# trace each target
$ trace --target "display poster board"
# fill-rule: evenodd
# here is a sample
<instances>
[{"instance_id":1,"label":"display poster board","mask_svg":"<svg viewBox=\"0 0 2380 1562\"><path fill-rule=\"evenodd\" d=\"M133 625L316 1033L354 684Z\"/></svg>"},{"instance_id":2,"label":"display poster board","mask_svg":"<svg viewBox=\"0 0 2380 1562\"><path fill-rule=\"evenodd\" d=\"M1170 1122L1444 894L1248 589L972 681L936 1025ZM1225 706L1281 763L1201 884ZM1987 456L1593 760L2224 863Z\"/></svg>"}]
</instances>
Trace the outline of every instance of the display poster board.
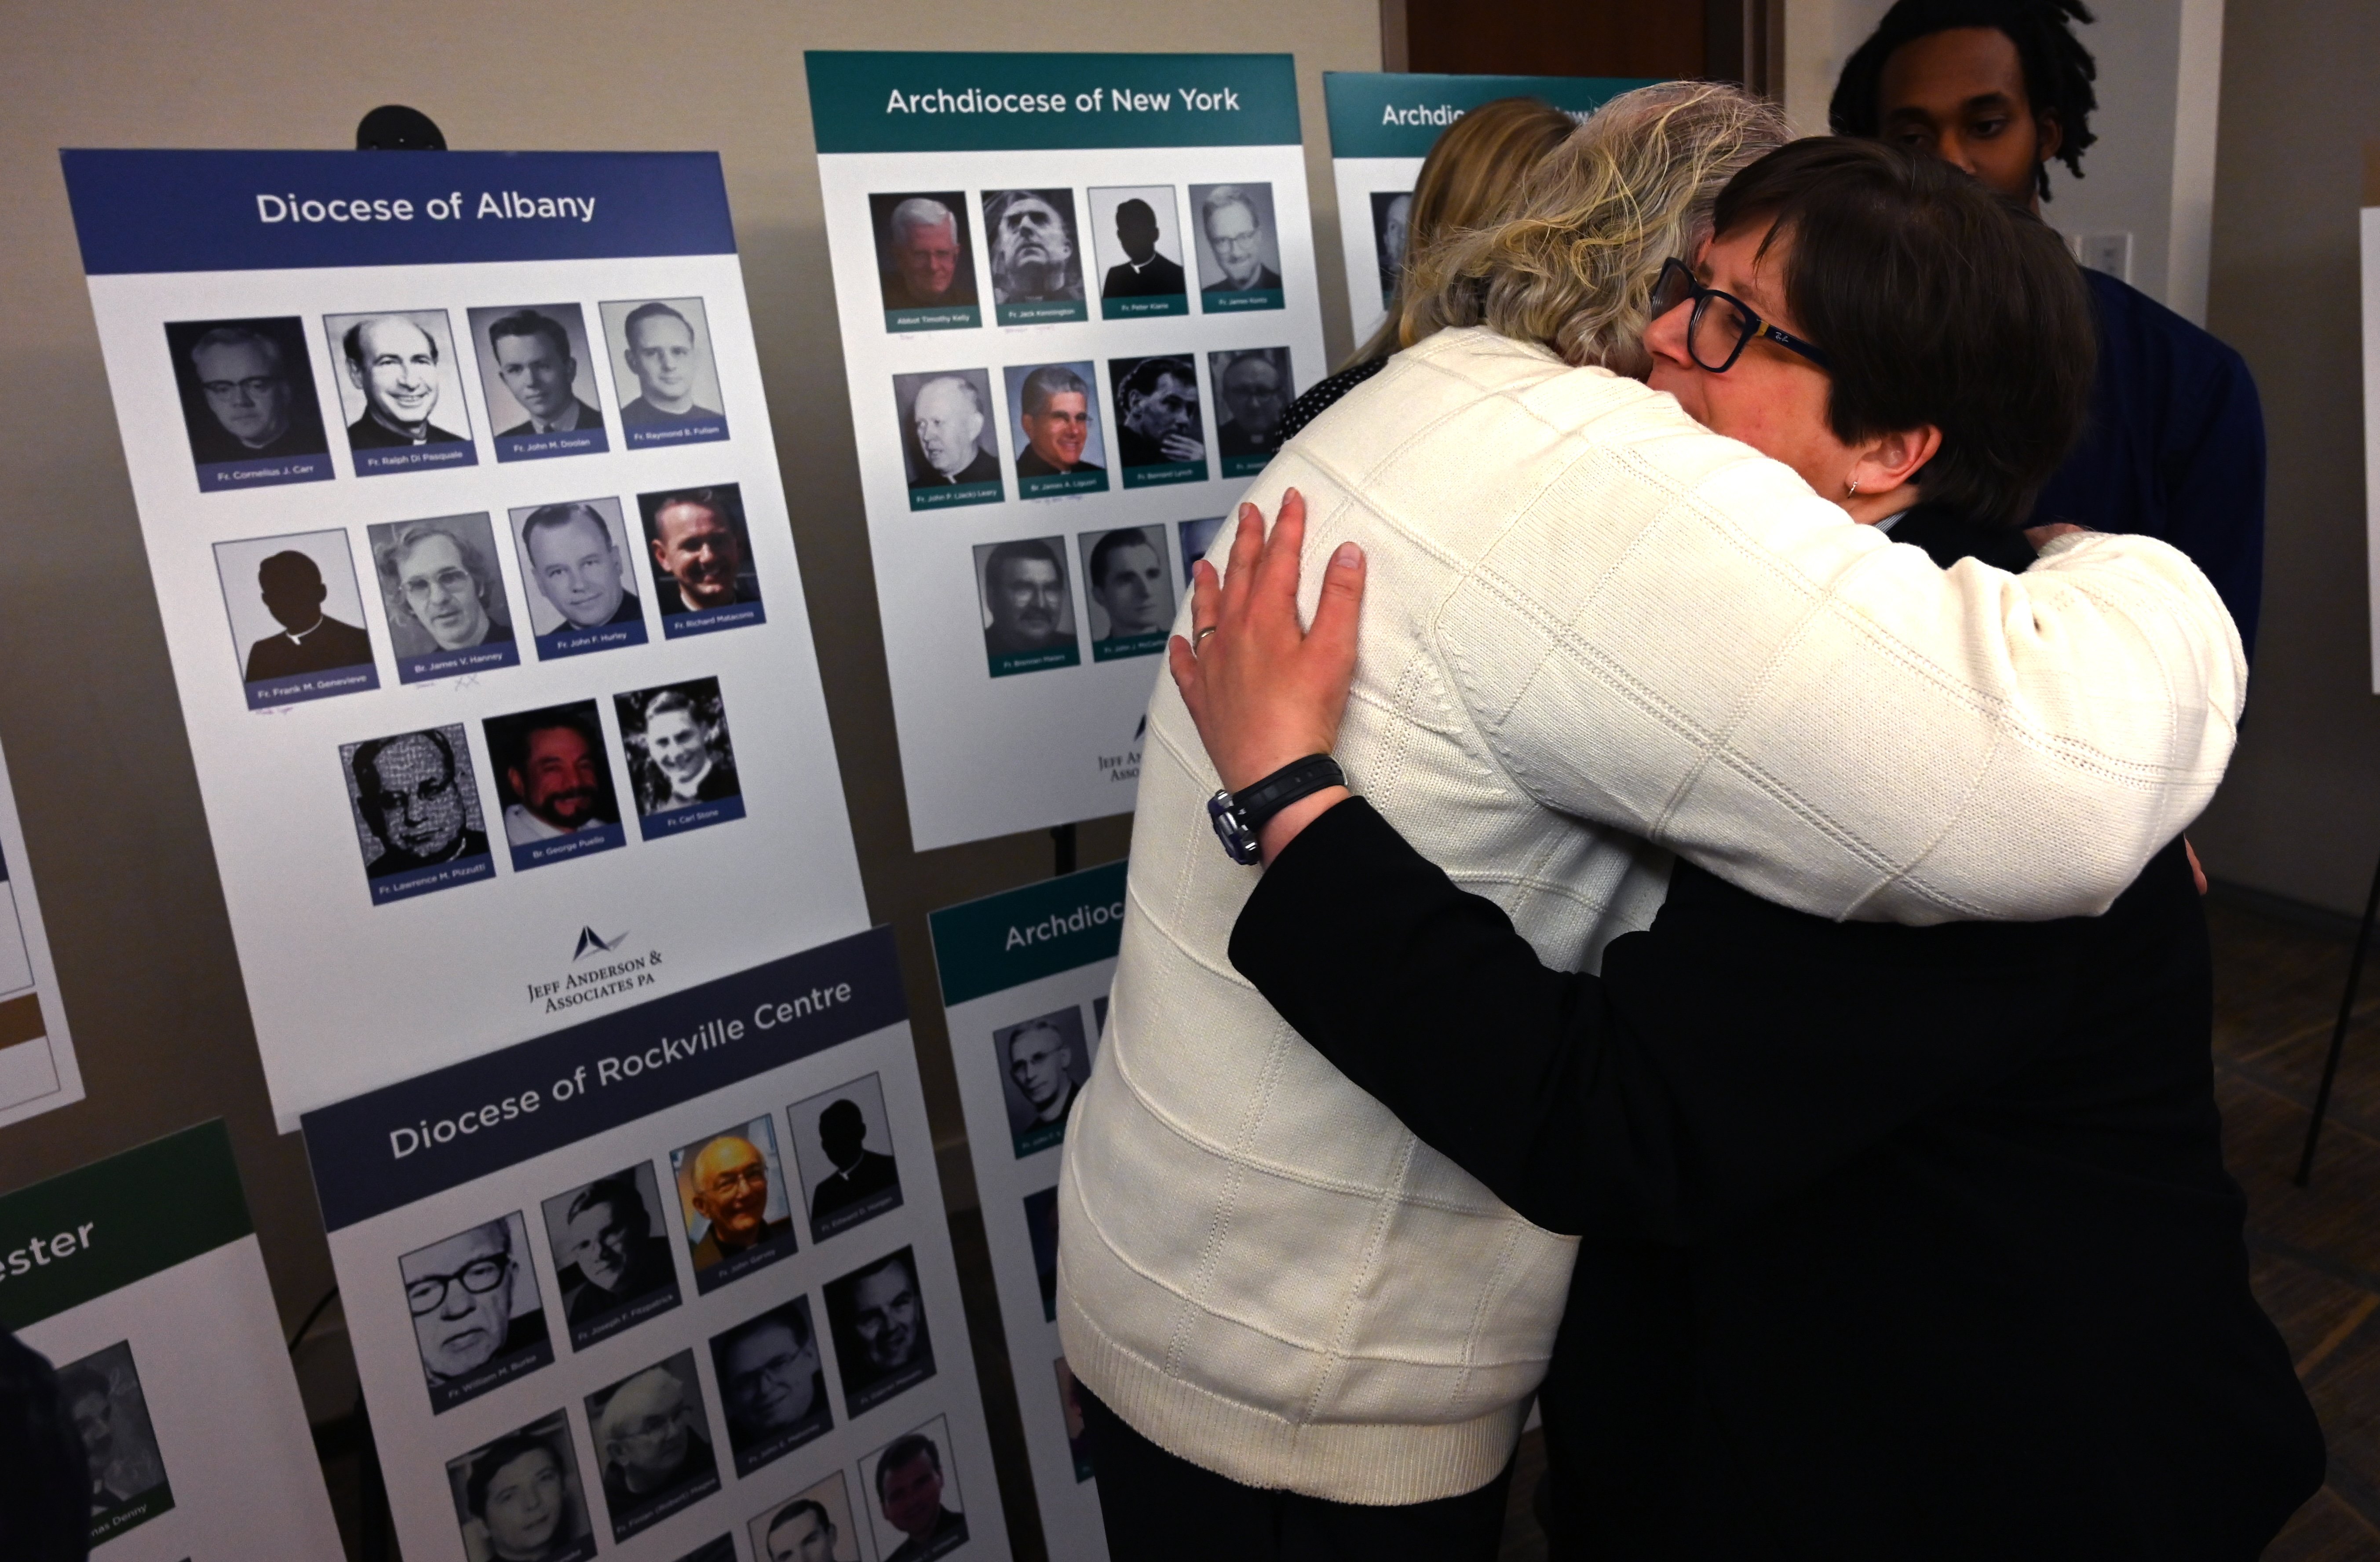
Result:
<instances>
[{"instance_id":1,"label":"display poster board","mask_svg":"<svg viewBox=\"0 0 2380 1562\"><path fill-rule=\"evenodd\" d=\"M632 1003L755 967L867 924L718 160L714 154L66 152L64 163L127 459L267 1080L279 1120Z\"/></svg>"},{"instance_id":2,"label":"display poster board","mask_svg":"<svg viewBox=\"0 0 2380 1562\"><path fill-rule=\"evenodd\" d=\"M1057 1275L1057 1180L1068 1114L1089 1075L1104 1026L1123 913L1126 865L1122 860L936 911L929 920L1000 1306L1038 1504L1050 1555L1073 1562L1101 1562L1108 1550L1083 1421L1054 1321Z\"/></svg>"},{"instance_id":3,"label":"display poster board","mask_svg":"<svg viewBox=\"0 0 2380 1562\"><path fill-rule=\"evenodd\" d=\"M224 1124L213 1120L0 1197L0 1324L56 1368L63 1411L82 1442L90 1471L93 1562L178 1562L194 1557L337 1557L343 1550Z\"/></svg>"},{"instance_id":4,"label":"display poster board","mask_svg":"<svg viewBox=\"0 0 2380 1562\"><path fill-rule=\"evenodd\" d=\"M84 1092L58 989L57 979L29 867L25 842L5 760L0 757L0 1127L81 1100Z\"/></svg>"},{"instance_id":5,"label":"display poster board","mask_svg":"<svg viewBox=\"0 0 2380 1562\"><path fill-rule=\"evenodd\" d=\"M1324 83L1351 323L1358 345L1368 338L1383 322L1405 247L1407 214L1421 165L1443 130L1478 104L1514 96L1537 98L1578 119L1620 92L1650 84L1652 79L1324 72Z\"/></svg>"},{"instance_id":6,"label":"display poster board","mask_svg":"<svg viewBox=\"0 0 2380 1562\"><path fill-rule=\"evenodd\" d=\"M680 991L307 1115L304 1132L402 1551L416 1561L614 1557L629 1562L1002 1560L1009 1553L891 934L880 928Z\"/></svg>"},{"instance_id":7,"label":"display poster board","mask_svg":"<svg viewBox=\"0 0 2380 1562\"><path fill-rule=\"evenodd\" d=\"M1293 65L1289 55L808 53L807 60L829 244L914 847L921 849L1127 812L1135 805L1145 712L1180 603L1186 562L1280 444L1282 413L1326 370Z\"/></svg>"}]
</instances>

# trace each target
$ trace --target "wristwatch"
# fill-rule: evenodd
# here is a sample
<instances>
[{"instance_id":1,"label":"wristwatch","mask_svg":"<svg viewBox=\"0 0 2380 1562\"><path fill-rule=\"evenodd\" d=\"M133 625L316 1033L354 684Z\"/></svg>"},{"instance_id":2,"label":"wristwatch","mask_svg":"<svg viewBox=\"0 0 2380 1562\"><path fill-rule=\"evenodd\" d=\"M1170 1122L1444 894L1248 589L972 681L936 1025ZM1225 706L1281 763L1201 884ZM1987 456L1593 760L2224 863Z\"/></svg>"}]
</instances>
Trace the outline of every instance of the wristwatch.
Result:
<instances>
[{"instance_id":1,"label":"wristwatch","mask_svg":"<svg viewBox=\"0 0 2380 1562\"><path fill-rule=\"evenodd\" d=\"M1344 774L1329 754L1319 752L1293 762L1236 793L1220 788L1208 799L1207 808L1214 828L1227 854L1234 862L1251 866L1262 860L1258 833L1268 821L1293 802L1328 787L1345 785Z\"/></svg>"}]
</instances>

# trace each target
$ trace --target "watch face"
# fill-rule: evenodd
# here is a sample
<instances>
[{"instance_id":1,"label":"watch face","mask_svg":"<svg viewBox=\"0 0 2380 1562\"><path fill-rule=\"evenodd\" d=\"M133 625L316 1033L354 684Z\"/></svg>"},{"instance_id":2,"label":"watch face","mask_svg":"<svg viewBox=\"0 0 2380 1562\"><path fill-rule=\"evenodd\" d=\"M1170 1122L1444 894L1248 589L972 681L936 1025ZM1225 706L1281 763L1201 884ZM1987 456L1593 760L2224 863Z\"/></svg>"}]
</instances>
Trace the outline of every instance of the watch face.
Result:
<instances>
[{"instance_id":1,"label":"watch face","mask_svg":"<svg viewBox=\"0 0 2380 1562\"><path fill-rule=\"evenodd\" d=\"M1261 860L1261 848L1254 833L1250 830L1231 792L1226 789L1217 791L1208 799L1207 808L1218 836L1232 860L1244 865L1253 865Z\"/></svg>"}]
</instances>

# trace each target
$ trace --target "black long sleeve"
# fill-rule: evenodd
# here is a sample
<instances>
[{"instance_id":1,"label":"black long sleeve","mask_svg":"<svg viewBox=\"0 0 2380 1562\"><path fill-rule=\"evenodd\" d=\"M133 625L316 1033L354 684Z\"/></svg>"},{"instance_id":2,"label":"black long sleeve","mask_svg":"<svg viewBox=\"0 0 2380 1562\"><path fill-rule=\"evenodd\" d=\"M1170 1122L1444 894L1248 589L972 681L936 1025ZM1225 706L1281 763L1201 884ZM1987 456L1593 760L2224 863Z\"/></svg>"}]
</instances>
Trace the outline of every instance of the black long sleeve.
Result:
<instances>
[{"instance_id":1,"label":"black long sleeve","mask_svg":"<svg viewBox=\"0 0 2380 1562\"><path fill-rule=\"evenodd\" d=\"M1681 1241L1785 1198L1949 1096L2007 1072L2041 1045L2069 997L2076 960L2069 924L1973 924L1925 929L1836 923L1774 907L1681 863L1656 934L1628 934L1609 946L1601 977L1548 970L1496 905L1461 890L1359 798L1332 808L1305 830L1268 870L1233 931L1232 960L1293 1027L1346 1075L1532 1222L1556 1231Z\"/></svg>"},{"instance_id":2,"label":"black long sleeve","mask_svg":"<svg viewBox=\"0 0 2380 1562\"><path fill-rule=\"evenodd\" d=\"M2282 1343L2248 1288L2240 1195L2222 1169L2208 1046L2212 982L2203 919L2178 842L2103 917L2038 924L1841 925L1772 906L1681 863L1653 928L1614 940L1597 977L1548 970L1495 905L1462 891L1359 799L1323 813L1269 867L1233 930L1232 960L1313 1046L1412 1129L1537 1225L1585 1238L1543 1394L1560 1546L1585 1555L1760 1562L1773 1558L2247 1562L2323 1478L2322 1438Z\"/></svg>"}]
</instances>

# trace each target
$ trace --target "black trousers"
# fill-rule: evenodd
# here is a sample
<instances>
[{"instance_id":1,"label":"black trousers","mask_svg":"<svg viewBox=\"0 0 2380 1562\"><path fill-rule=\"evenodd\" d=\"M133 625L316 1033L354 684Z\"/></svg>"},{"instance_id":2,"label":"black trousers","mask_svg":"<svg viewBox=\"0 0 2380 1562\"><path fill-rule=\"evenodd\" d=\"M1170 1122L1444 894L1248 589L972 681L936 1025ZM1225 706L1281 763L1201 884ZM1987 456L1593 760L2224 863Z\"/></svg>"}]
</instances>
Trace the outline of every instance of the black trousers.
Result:
<instances>
[{"instance_id":1,"label":"black trousers","mask_svg":"<svg viewBox=\"0 0 2380 1562\"><path fill-rule=\"evenodd\" d=\"M1208 1562L1226 1556L1239 1562L1489 1562L1498 1556L1512 1465L1473 1493L1418 1504L1389 1507L1362 1506L1243 1485L1169 1453L1131 1428L1078 1382L1075 1391L1086 1421L1110 1554L1114 1562Z\"/></svg>"}]
</instances>

